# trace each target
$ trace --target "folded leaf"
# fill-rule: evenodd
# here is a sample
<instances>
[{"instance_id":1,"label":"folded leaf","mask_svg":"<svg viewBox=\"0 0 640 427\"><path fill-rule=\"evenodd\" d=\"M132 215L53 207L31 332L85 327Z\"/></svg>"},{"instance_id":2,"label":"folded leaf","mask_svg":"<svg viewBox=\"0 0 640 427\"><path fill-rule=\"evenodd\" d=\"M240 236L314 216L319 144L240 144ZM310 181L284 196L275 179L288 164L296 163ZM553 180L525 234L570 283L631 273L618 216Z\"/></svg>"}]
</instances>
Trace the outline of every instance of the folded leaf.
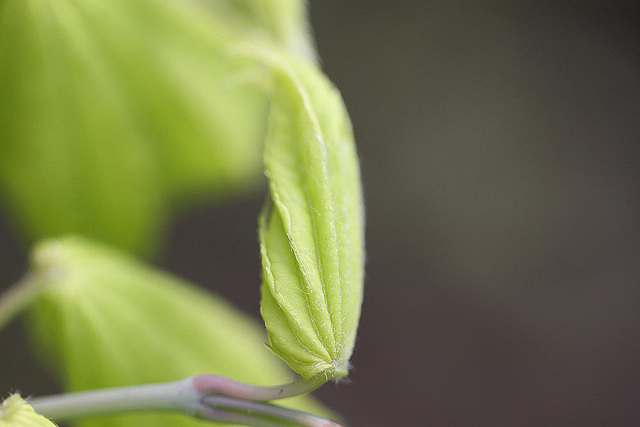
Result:
<instances>
[{"instance_id":1,"label":"folded leaf","mask_svg":"<svg viewBox=\"0 0 640 427\"><path fill-rule=\"evenodd\" d=\"M310 64L283 61L266 55L274 71L275 86L269 119L264 158L266 172L269 182L270 199L260 220L260 236L263 272L262 297L262 314L268 331L271 348L302 376L309 377L322 373L330 377L346 375L358 325L362 298L363 270L363 210L359 170L350 121L340 95L326 78Z\"/></svg>"},{"instance_id":2,"label":"folded leaf","mask_svg":"<svg viewBox=\"0 0 640 427\"><path fill-rule=\"evenodd\" d=\"M19 394L12 394L6 399L5 399L0 407L0 427L56 427L53 423L44 417L36 413L30 405L22 399Z\"/></svg>"},{"instance_id":3,"label":"folded leaf","mask_svg":"<svg viewBox=\"0 0 640 427\"><path fill-rule=\"evenodd\" d=\"M176 278L147 267L124 255L77 238L43 242L34 250L33 267L37 277L45 277L45 289L30 311L30 327L38 352L45 363L52 367L60 378L66 391L73 391L177 380L198 374L214 374L226 376L236 380L264 385L273 385L290 381L292 376L264 346L265 338L259 326L223 301ZM84 427L180 427L208 425L184 416L163 413L89 418L75 424ZM284 401L284 405L318 412L319 406L306 398Z\"/></svg>"}]
</instances>

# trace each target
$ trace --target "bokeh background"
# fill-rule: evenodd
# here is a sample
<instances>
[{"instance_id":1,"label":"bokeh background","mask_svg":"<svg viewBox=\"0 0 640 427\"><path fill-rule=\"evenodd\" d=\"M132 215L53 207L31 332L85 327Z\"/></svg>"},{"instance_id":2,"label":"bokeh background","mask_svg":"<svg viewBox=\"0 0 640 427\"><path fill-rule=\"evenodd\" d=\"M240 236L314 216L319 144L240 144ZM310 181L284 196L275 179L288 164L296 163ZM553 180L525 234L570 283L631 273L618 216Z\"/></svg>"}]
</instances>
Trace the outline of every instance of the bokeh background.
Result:
<instances>
[{"instance_id":1,"label":"bokeh background","mask_svg":"<svg viewBox=\"0 0 640 427\"><path fill-rule=\"evenodd\" d=\"M540 425L625 426L640 423L640 81L640 36L637 24L639 2L463 1L414 1L410 2L314 0L310 4L311 20L324 69L341 90L353 119L362 166L367 206L367 276L365 301L350 383L325 386L315 394L355 426L536 426ZM255 229L264 191L256 191L230 203L207 206L185 213L173 221L167 244L158 265L217 292L258 319L259 262ZM40 394L56 390L56 384L31 360L17 320L1 333L0 389ZM3 287L18 279L26 267L26 250L4 216L0 218L0 275Z\"/></svg>"}]
</instances>

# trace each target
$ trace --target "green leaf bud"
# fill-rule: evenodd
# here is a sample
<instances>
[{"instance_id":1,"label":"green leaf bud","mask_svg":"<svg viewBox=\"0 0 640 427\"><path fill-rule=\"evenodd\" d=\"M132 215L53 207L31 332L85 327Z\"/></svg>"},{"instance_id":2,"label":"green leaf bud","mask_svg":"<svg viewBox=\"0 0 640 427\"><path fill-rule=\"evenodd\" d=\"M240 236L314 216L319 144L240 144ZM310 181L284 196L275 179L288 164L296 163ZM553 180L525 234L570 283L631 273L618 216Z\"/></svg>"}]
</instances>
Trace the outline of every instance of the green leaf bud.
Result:
<instances>
[{"instance_id":1,"label":"green leaf bud","mask_svg":"<svg viewBox=\"0 0 640 427\"><path fill-rule=\"evenodd\" d=\"M363 209L359 168L350 120L338 91L312 64L282 60L267 56L267 61L272 65L275 83L265 146L264 162L269 184L270 199L260 219L259 229L263 270L262 299L262 313L268 332L271 349L285 360L296 372L307 378L321 373L331 378L347 375L359 320L363 287Z\"/></svg>"}]
</instances>

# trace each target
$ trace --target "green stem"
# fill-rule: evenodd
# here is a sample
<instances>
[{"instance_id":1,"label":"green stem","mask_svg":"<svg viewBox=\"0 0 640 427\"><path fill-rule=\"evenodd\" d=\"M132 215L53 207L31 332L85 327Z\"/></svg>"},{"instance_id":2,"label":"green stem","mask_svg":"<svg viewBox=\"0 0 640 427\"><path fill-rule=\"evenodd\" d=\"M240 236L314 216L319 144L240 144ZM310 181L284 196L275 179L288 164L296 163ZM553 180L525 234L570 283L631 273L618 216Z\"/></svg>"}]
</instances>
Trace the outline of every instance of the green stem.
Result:
<instances>
[{"instance_id":1,"label":"green stem","mask_svg":"<svg viewBox=\"0 0 640 427\"><path fill-rule=\"evenodd\" d=\"M150 411L165 411L180 412L198 418L207 420L256 426L276 426L284 423L312 427L340 427L337 423L314 415L259 402L294 396L313 390L326 381L325 377L300 380L292 383L273 387L259 387L241 383L217 376L202 375L174 382L87 391L34 398L29 402L37 412L46 417L59 421L91 416Z\"/></svg>"},{"instance_id":2,"label":"green stem","mask_svg":"<svg viewBox=\"0 0 640 427\"><path fill-rule=\"evenodd\" d=\"M0 295L0 330L11 320L29 305L38 295L42 288L42 281L34 274L29 274L13 285Z\"/></svg>"},{"instance_id":3,"label":"green stem","mask_svg":"<svg viewBox=\"0 0 640 427\"><path fill-rule=\"evenodd\" d=\"M62 394L33 398L29 402L37 412L46 417L56 420L66 420L90 416L143 411L178 411L194 416L198 410L200 397L191 385L190 379L180 381L156 384L104 389Z\"/></svg>"}]
</instances>

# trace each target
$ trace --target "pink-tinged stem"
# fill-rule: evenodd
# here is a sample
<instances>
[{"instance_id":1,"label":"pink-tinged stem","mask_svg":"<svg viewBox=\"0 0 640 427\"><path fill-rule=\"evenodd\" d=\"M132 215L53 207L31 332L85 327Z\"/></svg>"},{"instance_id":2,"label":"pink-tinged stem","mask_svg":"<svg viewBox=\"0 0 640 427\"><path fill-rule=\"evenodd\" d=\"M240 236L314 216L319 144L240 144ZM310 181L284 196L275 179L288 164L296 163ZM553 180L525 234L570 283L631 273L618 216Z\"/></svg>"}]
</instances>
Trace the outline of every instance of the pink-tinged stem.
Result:
<instances>
[{"instance_id":1,"label":"pink-tinged stem","mask_svg":"<svg viewBox=\"0 0 640 427\"><path fill-rule=\"evenodd\" d=\"M329 378L321 374L309 379L300 379L291 383L283 385L264 387L251 385L235 381L224 377L213 375L202 375L191 378L195 390L203 395L219 395L251 401L264 402L282 399L310 392L327 382Z\"/></svg>"},{"instance_id":2,"label":"pink-tinged stem","mask_svg":"<svg viewBox=\"0 0 640 427\"><path fill-rule=\"evenodd\" d=\"M273 405L258 402L235 399L223 396L208 396L203 399L203 403L208 407L201 416L205 415L210 411L217 412L221 410L228 410L237 413L248 414L256 418L249 424L259 426L263 425L268 426L272 425L281 426L285 423L305 426L310 427L341 427L338 423L318 416ZM269 419L265 421L265 416Z\"/></svg>"}]
</instances>

